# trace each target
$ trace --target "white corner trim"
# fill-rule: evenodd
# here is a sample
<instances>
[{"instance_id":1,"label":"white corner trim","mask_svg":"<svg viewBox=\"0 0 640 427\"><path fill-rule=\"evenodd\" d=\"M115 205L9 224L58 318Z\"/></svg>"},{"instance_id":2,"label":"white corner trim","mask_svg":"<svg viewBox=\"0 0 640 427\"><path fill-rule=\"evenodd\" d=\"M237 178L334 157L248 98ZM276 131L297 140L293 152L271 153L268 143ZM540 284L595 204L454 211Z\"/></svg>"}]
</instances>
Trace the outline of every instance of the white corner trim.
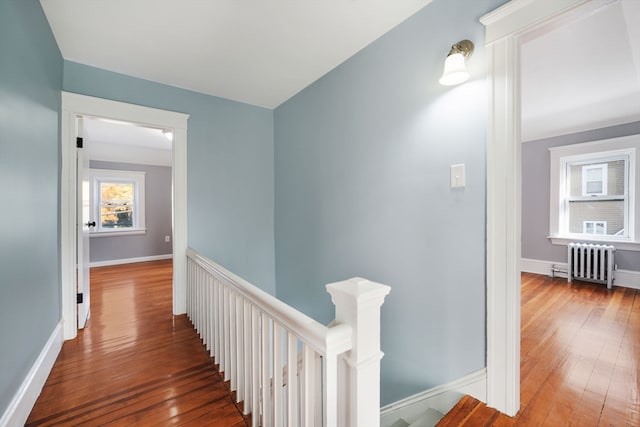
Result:
<instances>
[{"instance_id":1,"label":"white corner trim","mask_svg":"<svg viewBox=\"0 0 640 427\"><path fill-rule=\"evenodd\" d=\"M435 387L416 394L390 404L386 405L381 408L381 427L388 427L401 418L407 421L412 421L419 417L424 411L430 408L435 409L444 414L450 411L464 394L468 394L482 402L486 402L486 385L487 375L486 368L477 371L456 380Z\"/></svg>"},{"instance_id":2,"label":"white corner trim","mask_svg":"<svg viewBox=\"0 0 640 427\"><path fill-rule=\"evenodd\" d=\"M9 404L9 405L0 419L0 427L16 427L24 425L41 391L61 349L63 341L62 327L61 320L56 326L43 348L40 354L30 369L20 387Z\"/></svg>"},{"instance_id":3,"label":"white corner trim","mask_svg":"<svg viewBox=\"0 0 640 427\"><path fill-rule=\"evenodd\" d=\"M550 276L551 270L554 266L566 272L567 268L568 268L567 263L522 258L521 269L524 272L543 275ZM640 271L618 269L614 271L614 286L635 289L640 289ZM557 277L566 277L566 273L556 271L554 274Z\"/></svg>"},{"instance_id":4,"label":"white corner trim","mask_svg":"<svg viewBox=\"0 0 640 427\"><path fill-rule=\"evenodd\" d=\"M152 261L170 259L174 258L172 254L165 254L163 255L158 255L141 257L122 259L118 259L112 260L91 262L90 265L91 268L96 267L110 266L117 265L135 263Z\"/></svg>"}]
</instances>

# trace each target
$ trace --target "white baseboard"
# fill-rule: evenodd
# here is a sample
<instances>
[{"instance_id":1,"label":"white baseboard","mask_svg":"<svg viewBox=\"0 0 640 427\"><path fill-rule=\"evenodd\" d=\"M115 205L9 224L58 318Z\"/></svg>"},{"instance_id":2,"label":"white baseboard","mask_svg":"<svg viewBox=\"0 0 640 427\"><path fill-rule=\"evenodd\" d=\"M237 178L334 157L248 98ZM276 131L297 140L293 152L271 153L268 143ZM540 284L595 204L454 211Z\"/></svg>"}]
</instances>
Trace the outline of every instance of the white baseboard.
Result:
<instances>
[{"instance_id":1,"label":"white baseboard","mask_svg":"<svg viewBox=\"0 0 640 427\"><path fill-rule=\"evenodd\" d=\"M550 276L552 267L554 266L566 271L567 267L567 263L560 263L556 262L530 259L522 258L521 263L521 271L526 272ZM614 286L618 286L635 289L640 289L640 271L625 270L619 269L614 271ZM558 272L554 272L555 276L560 277L567 277L566 273Z\"/></svg>"},{"instance_id":2,"label":"white baseboard","mask_svg":"<svg viewBox=\"0 0 640 427\"><path fill-rule=\"evenodd\" d=\"M62 326L60 321L56 326L40 354L27 374L23 382L0 419L0 427L16 427L24 425L44 385L60 351L63 343Z\"/></svg>"},{"instance_id":3,"label":"white baseboard","mask_svg":"<svg viewBox=\"0 0 640 427\"><path fill-rule=\"evenodd\" d=\"M165 254L163 255L159 255L142 257L122 259L102 261L91 262L89 267L99 267L116 265L133 263L153 261L159 260L172 259L174 255L170 254Z\"/></svg>"},{"instance_id":4,"label":"white baseboard","mask_svg":"<svg viewBox=\"0 0 640 427\"><path fill-rule=\"evenodd\" d=\"M430 407L444 414L450 411L464 394L468 394L483 402L486 402L486 367L480 370L459 379L430 389L385 406L381 408L381 427L389 427L401 417L408 422L414 421L425 411Z\"/></svg>"},{"instance_id":5,"label":"white baseboard","mask_svg":"<svg viewBox=\"0 0 640 427\"><path fill-rule=\"evenodd\" d=\"M615 286L620 286L635 289L640 289L640 271L622 270L615 270L614 283Z\"/></svg>"}]
</instances>

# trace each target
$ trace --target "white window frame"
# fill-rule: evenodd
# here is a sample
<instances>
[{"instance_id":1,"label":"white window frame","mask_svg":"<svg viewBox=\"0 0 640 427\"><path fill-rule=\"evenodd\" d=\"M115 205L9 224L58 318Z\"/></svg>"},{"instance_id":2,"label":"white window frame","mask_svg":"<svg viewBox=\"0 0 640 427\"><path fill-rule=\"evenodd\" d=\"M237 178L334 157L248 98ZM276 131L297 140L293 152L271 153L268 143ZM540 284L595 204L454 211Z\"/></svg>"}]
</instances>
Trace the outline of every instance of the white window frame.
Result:
<instances>
[{"instance_id":1,"label":"white window frame","mask_svg":"<svg viewBox=\"0 0 640 427\"><path fill-rule=\"evenodd\" d=\"M630 136L550 148L550 233L548 237L554 245L564 245L575 240L598 243L605 243L613 245L619 249L625 250L640 251L640 237L636 226L640 224L637 189L640 188L639 175L637 171L636 153L640 147L640 134ZM568 232L568 218L565 214L568 201L567 168L568 163L576 164L580 162L591 163L601 161L608 161L614 158L628 158L627 165L627 178L625 198L625 235L603 235ZM597 198L604 196L584 196Z\"/></svg>"},{"instance_id":2,"label":"white window frame","mask_svg":"<svg viewBox=\"0 0 640 427\"><path fill-rule=\"evenodd\" d=\"M131 235L140 235L146 233L145 212L145 179L146 173L143 171L129 171L119 170L97 169L92 168L88 170L91 184L91 217L96 223L96 227L92 227L90 233L90 237L105 237ZM113 182L133 182L135 187L134 194L134 212L133 227L125 229L104 229L101 227L100 212L100 183L104 181Z\"/></svg>"},{"instance_id":3,"label":"white window frame","mask_svg":"<svg viewBox=\"0 0 640 427\"><path fill-rule=\"evenodd\" d=\"M586 165L582 166L582 196L586 197L591 196L602 196L607 195L608 189L607 187L608 183L608 163L603 163L601 164L596 164ZM600 181L602 184L602 192L588 192L588 183L592 181L588 181L588 171L593 170L598 170L598 168L601 172L602 179Z\"/></svg>"}]
</instances>

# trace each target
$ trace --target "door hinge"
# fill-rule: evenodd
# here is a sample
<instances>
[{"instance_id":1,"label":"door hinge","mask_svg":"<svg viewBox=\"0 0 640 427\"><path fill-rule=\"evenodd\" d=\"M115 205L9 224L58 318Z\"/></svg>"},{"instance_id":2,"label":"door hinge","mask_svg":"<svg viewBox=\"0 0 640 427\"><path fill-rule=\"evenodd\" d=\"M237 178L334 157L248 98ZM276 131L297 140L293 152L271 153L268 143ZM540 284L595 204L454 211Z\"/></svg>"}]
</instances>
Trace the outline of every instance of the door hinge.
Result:
<instances>
[{"instance_id":1,"label":"door hinge","mask_svg":"<svg viewBox=\"0 0 640 427\"><path fill-rule=\"evenodd\" d=\"M79 304L83 303L83 293L77 293L77 303Z\"/></svg>"},{"instance_id":2,"label":"door hinge","mask_svg":"<svg viewBox=\"0 0 640 427\"><path fill-rule=\"evenodd\" d=\"M77 137L76 140L76 144L77 148L83 148L83 138L81 137Z\"/></svg>"}]
</instances>

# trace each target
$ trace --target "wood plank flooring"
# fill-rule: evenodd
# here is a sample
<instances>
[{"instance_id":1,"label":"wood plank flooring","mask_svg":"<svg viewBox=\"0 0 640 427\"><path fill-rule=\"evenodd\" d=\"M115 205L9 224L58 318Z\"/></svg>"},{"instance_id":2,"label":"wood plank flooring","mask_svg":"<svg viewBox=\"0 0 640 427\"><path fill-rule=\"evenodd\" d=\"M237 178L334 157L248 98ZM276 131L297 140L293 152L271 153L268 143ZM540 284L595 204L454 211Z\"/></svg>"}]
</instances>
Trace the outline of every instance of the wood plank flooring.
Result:
<instances>
[{"instance_id":1,"label":"wood plank flooring","mask_svg":"<svg viewBox=\"0 0 640 427\"><path fill-rule=\"evenodd\" d=\"M91 269L91 317L87 326L75 340L65 342L46 384L27 421L27 426L163 426L167 425L244 427L246 422L231 398L227 388L205 352L201 342L185 315L173 316L171 287L172 265L170 260Z\"/></svg>"},{"instance_id":2,"label":"wood plank flooring","mask_svg":"<svg viewBox=\"0 0 640 427\"><path fill-rule=\"evenodd\" d=\"M581 282L567 283L566 279L551 279L545 276L522 273L521 366L521 408L516 417L510 418L467 396L439 423L440 427L463 426L640 426L640 298L638 290L616 287L608 291L605 286Z\"/></svg>"}]
</instances>

